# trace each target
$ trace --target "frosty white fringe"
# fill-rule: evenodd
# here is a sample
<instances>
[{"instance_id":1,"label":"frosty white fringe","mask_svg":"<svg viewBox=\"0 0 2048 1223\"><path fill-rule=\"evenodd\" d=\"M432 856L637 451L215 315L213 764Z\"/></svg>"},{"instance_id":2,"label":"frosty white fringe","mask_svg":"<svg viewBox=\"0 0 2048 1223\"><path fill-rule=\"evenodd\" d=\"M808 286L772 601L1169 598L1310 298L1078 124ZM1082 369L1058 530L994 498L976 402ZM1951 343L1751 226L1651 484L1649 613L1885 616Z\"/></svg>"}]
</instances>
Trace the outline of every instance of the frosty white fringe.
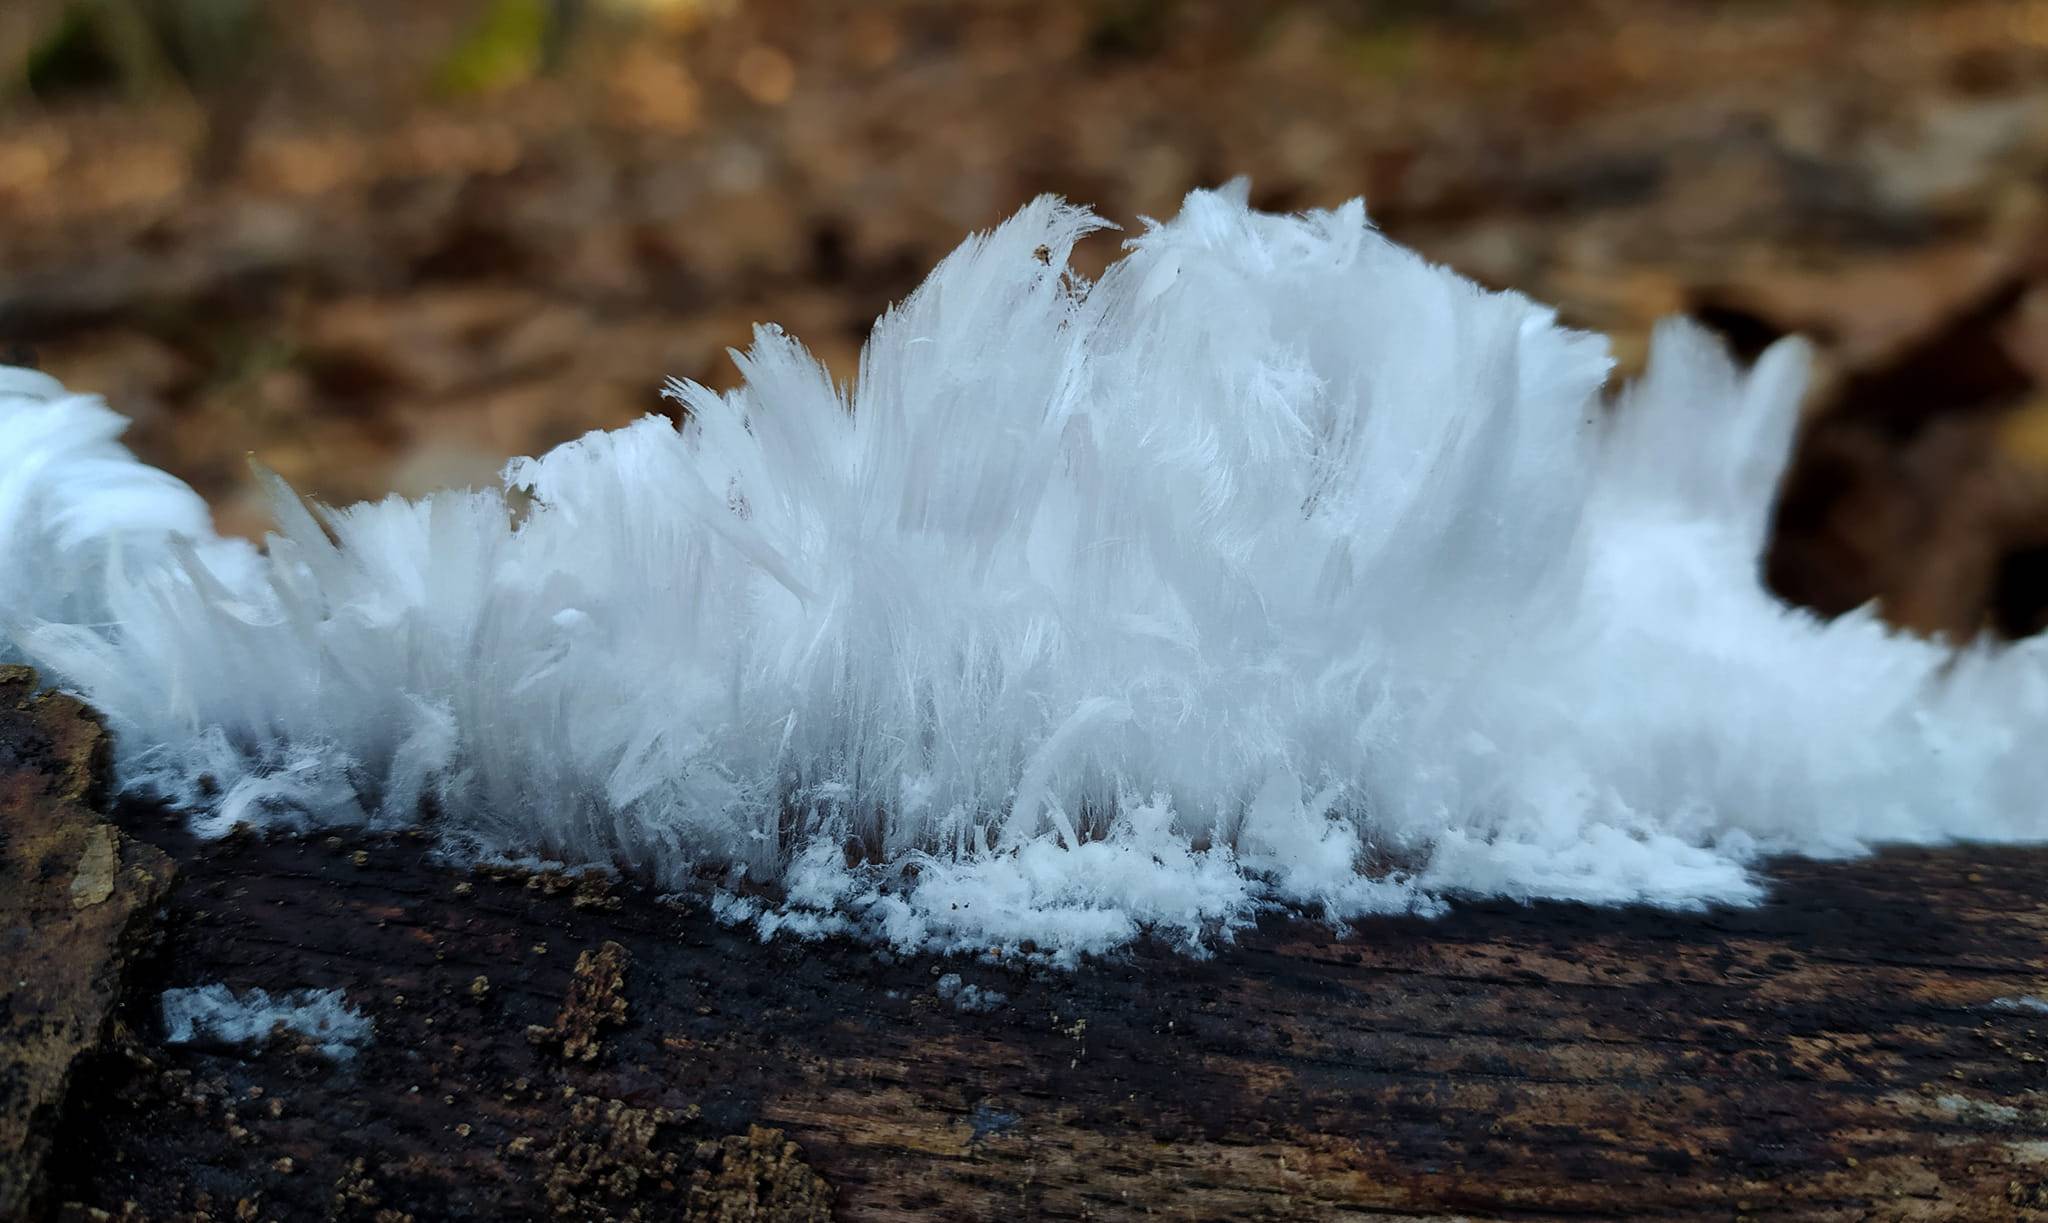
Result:
<instances>
[{"instance_id":1,"label":"frosty white fringe","mask_svg":"<svg viewBox=\"0 0 2048 1223\"><path fill-rule=\"evenodd\" d=\"M1873 842L2043 838L2048 754L2019 747L2048 729L2048 646L1961 652L1890 632L1867 612L1825 623L1779 604L1758 582L1763 533L1796 418L1805 357L1796 343L1776 345L1746 377L1694 326L1661 327L1647 377L1609 409L1606 346L1518 295L1488 293L1377 236L1358 204L1292 218L1252 212L1237 187L1195 195L1090 287L1064 270L1071 245L1101 222L1049 198L963 246L874 330L855 384L843 389L778 329L759 330L738 392L676 386L688 423L652 418L510 465L505 483L534 499L521 519L500 490L310 512L278 486L279 529L262 555L215 540L191 494L118 450L118 417L31 374L0 386L0 630L54 679L85 694L114 721L126 780L189 804L200 826L434 823L474 847L624 864L673 883L708 869L770 885L771 902L729 901L768 929L851 930L910 946L1038 945L1061 955L1112 947L1148 927L1196 945L1275 901L1343 915L1413 907L1456 892L1677 904L1754 899L1748 864L1760 852L1849 853Z\"/></svg>"},{"instance_id":2,"label":"frosty white fringe","mask_svg":"<svg viewBox=\"0 0 2048 1223\"><path fill-rule=\"evenodd\" d=\"M342 990L296 990L274 996L258 987L239 995L219 983L202 987L167 989L160 1000L166 1043L177 1045L204 1038L235 1045L249 1045L264 1041L280 1028L307 1038L331 1061L348 1061L373 1037L372 1020L347 1004Z\"/></svg>"}]
</instances>

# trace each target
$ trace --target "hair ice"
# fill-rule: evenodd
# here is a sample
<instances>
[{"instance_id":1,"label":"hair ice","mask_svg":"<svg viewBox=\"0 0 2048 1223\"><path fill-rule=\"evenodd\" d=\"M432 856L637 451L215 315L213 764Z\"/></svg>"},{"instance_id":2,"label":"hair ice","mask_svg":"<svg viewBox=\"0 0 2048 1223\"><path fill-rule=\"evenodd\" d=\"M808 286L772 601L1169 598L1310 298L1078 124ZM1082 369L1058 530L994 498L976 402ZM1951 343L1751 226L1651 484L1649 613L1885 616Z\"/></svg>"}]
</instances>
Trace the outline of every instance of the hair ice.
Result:
<instances>
[{"instance_id":1,"label":"hair ice","mask_svg":"<svg viewBox=\"0 0 2048 1223\"><path fill-rule=\"evenodd\" d=\"M418 822L478 849L622 864L673 885L702 872L772 885L776 903L745 906L766 929L858 933L909 946L1106 950L1147 928L1197 947L1273 903L1344 915L1432 906L1457 893L1683 905L1754 900L1759 853L1847 854L1884 841L2042 840L2048 754L2020 747L2048 727L2043 644L1957 650L1890 631L1866 610L1827 623L1770 595L1758 559L1796 423L1806 357L1783 341L1745 374L1695 325L1661 325L1645 378L1609 406L1607 345L1517 294L1488 292L1379 236L1358 204L1293 217L1256 213L1236 186L1191 195L1177 220L1149 226L1096 284L1065 270L1070 247L1102 222L1049 197L964 245L875 327L852 384L841 386L779 329L760 328L735 392L676 384L683 425L656 416L510 464L502 488L311 511L273 480L278 528L262 553L216 539L195 496L118 448L119 418L35 375L8 372L0 391L0 638L100 707L117 730L123 779L189 805L201 828Z\"/></svg>"}]
</instances>

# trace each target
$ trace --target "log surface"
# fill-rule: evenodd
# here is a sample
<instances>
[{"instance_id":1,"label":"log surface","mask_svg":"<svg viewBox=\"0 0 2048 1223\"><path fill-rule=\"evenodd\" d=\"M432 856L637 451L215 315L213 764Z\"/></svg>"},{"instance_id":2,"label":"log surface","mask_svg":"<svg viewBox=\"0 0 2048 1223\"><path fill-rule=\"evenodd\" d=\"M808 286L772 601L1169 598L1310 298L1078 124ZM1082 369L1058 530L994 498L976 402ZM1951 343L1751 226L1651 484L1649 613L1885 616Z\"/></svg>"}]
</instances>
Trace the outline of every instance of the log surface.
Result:
<instances>
[{"instance_id":1,"label":"log surface","mask_svg":"<svg viewBox=\"0 0 2048 1223\"><path fill-rule=\"evenodd\" d=\"M243 1217L777 1217L908 1218L1622 1218L2002 1219L2039 1217L2048 1201L2047 1004L2048 852L1999 849L1899 851L1855 862L1775 864L1773 898L1758 909L1697 914L1468 902L1442 918L1366 922L1343 934L1310 922L1272 920L1206 961L1150 946L1076 970L891 956L848 943L766 944L697 912L557 874L486 876L440 864L420 840L187 841L165 817L130 813L129 830L168 848L182 870L159 964L128 1013L132 1047L105 1060L89 1106L72 1110L55 1196L119 1215ZM376 1022L375 1042L342 1066L282 1040L260 1049L164 1045L152 1018L155 987L215 983L275 990L339 987ZM704 1194L723 1175L747 1182L738 1212Z\"/></svg>"}]
</instances>

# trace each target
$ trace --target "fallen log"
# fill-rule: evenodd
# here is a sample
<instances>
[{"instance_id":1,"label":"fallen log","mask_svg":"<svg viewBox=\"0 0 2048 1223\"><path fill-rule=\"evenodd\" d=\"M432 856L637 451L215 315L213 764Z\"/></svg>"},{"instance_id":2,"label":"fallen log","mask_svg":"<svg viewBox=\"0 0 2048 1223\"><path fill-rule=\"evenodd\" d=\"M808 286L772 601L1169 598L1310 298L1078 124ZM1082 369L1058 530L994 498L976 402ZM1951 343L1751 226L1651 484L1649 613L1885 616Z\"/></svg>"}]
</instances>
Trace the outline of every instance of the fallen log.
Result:
<instances>
[{"instance_id":1,"label":"fallen log","mask_svg":"<svg viewBox=\"0 0 2048 1223\"><path fill-rule=\"evenodd\" d=\"M110 1038L82 1056L62 1119L41 1130L52 1152L38 1212L76 1218L1117 1218L1611 1218L2012 1219L2048 1212L2048 851L1966 849L1896 851L1853 862L1773 864L1772 899L1755 909L1693 913L1464 902L1443 918L1370 921L1344 930L1277 916L1205 960L1153 944L1070 971L1007 960L902 956L846 942L763 942L694 905L566 870L474 870L440 861L423 837L192 840L162 811L122 809L123 845L158 844L179 867L156 954L133 971ZM235 991L337 989L375 1025L359 1052L339 1059L282 1027L267 1040L166 1039L160 992L219 984ZM15 1023L42 999L7 962L5 1013ZM0 754L8 796L37 763ZM25 909L30 936L64 914ZM12 1117L18 1083L0 1083Z\"/></svg>"}]
</instances>

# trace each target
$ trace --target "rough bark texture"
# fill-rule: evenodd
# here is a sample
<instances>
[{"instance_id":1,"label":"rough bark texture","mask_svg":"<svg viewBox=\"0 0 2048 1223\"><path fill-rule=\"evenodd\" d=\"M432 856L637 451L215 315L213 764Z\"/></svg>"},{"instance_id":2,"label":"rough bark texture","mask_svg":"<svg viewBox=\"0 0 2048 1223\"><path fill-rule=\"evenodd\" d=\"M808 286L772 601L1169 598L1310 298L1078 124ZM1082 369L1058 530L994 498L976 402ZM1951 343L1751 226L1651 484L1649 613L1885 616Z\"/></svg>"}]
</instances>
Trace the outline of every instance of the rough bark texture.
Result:
<instances>
[{"instance_id":1,"label":"rough bark texture","mask_svg":"<svg viewBox=\"0 0 2048 1223\"><path fill-rule=\"evenodd\" d=\"M34 676L22 667L0 667L0 1220L27 1213L39 1198L51 1137L76 1065L104 1042L123 973L142 945L172 872L164 853L125 836L94 810L106 757L105 731L86 709L68 696L33 697Z\"/></svg>"},{"instance_id":2,"label":"rough bark texture","mask_svg":"<svg viewBox=\"0 0 2048 1223\"><path fill-rule=\"evenodd\" d=\"M1343 934L1312 923L1272 921L1207 961L1152 946L1075 971L889 955L847 944L764 944L693 909L565 873L474 872L438 864L424 839L190 842L160 813L123 812L131 836L162 843L181 866L160 953L131 990L123 1029L77 1077L50 1171L52 1211L70 1217L294 1219L589 1218L1323 1218L1344 1217L2014 1219L2048 1215L2048 884L2048 851L1969 849L1898 852L1859 862L1778 864L1774 899L1756 910L1691 914L1467 903L1442 920L1375 921ZM216 983L279 990L338 987L376 1022L375 1041L344 1063L282 1033L260 1047L163 1043L155 996L162 987ZM66 899L17 921L13 941L79 920ZM46 990L15 985L4 1010L15 1026ZM25 816L20 777L9 776L9 828ZM77 872L43 882L67 896Z\"/></svg>"},{"instance_id":3,"label":"rough bark texture","mask_svg":"<svg viewBox=\"0 0 2048 1223\"><path fill-rule=\"evenodd\" d=\"M2048 994L2042 959L2048 856L2032 851L1907 852L1849 864L1783 864L1776 900L1754 911L1697 915L1468 904L1444 920L1375 922L1344 937L1314 924L1273 922L1207 962L1152 948L1075 972L891 957L849 945L766 945L696 914L556 875L487 877L435 866L422 842L236 842L199 850L164 828L186 874L166 943L165 983L341 988L377 1022L377 1040L349 1065L332 1065L307 1048L162 1047L147 1037L105 1066L63 1147L61 1194L116 1213L296 1218L577 1216L799 1217L831 1207L841 1217L1324 1217L1341 1216L2022 1218L2047 1206L2048 1114L2041 1096L2048 1017L2023 1000ZM151 1030L146 998L132 1026Z\"/></svg>"}]
</instances>

